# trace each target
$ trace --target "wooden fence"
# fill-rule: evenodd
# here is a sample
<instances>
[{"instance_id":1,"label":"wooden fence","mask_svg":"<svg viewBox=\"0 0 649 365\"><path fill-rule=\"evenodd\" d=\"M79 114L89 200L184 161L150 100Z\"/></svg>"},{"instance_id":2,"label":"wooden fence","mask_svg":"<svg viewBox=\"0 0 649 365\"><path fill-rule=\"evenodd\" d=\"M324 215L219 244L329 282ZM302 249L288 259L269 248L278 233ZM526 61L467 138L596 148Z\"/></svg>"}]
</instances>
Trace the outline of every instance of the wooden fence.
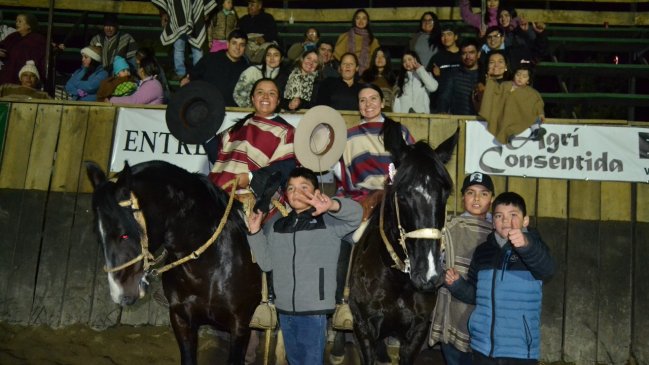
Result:
<instances>
[{"instance_id":1,"label":"wooden fence","mask_svg":"<svg viewBox=\"0 0 649 365\"><path fill-rule=\"evenodd\" d=\"M0 169L0 322L58 327L79 323L101 328L116 324L148 325L167 325L167 310L148 298L132 308L122 309L110 301L106 277L102 270L103 257L93 231L89 184L82 166L83 160L94 160L107 168L117 108L103 103L39 102L8 102L9 117ZM534 225L541 231L560 265L556 275L544 288L542 358L549 361L563 360L580 364L625 364L632 356L641 364L649 364L649 272L646 265L649 261L649 184L504 177L495 177L496 192L511 190L524 195ZM456 155L448 166L458 191L464 175L465 121L471 117L394 114L394 118L403 122L418 139L428 139L434 146L460 128L461 136ZM569 121L549 120L550 123L575 123L582 124L613 123L624 125L624 121ZM448 203L451 211L461 210L461 200L454 194ZM344 117L350 125L357 120L356 113L345 113Z\"/></svg>"}]
</instances>

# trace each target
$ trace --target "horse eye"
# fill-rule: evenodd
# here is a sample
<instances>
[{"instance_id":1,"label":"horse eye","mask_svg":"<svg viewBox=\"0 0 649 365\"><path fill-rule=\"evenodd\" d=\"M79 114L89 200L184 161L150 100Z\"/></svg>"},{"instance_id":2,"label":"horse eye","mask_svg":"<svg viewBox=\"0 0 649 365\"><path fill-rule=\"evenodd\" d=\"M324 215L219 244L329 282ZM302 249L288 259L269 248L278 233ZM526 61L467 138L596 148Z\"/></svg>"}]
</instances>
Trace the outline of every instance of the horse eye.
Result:
<instances>
[{"instance_id":1,"label":"horse eye","mask_svg":"<svg viewBox=\"0 0 649 365\"><path fill-rule=\"evenodd\" d=\"M124 234L120 236L120 239L122 240L126 240L130 237L126 234Z\"/></svg>"}]
</instances>

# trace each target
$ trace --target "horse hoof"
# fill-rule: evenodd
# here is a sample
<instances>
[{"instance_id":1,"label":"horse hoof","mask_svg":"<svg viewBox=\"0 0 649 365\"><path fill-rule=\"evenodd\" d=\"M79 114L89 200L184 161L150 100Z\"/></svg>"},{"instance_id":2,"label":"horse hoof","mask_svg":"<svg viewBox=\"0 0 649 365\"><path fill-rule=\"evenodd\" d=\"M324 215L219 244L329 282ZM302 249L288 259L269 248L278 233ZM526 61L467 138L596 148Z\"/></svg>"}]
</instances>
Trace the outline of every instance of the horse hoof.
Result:
<instances>
[{"instance_id":1,"label":"horse hoof","mask_svg":"<svg viewBox=\"0 0 649 365\"><path fill-rule=\"evenodd\" d=\"M344 362L345 355L337 356L332 354L331 353L329 357L330 363L332 365L342 365Z\"/></svg>"}]
</instances>

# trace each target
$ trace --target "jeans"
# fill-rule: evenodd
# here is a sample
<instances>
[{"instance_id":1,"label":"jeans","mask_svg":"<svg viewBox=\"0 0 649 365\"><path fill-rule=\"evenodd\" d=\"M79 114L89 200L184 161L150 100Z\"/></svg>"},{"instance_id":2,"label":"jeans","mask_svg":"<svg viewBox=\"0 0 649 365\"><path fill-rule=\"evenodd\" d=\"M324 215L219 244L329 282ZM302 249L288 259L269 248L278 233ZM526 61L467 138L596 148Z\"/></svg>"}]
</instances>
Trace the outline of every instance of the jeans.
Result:
<instances>
[{"instance_id":1,"label":"jeans","mask_svg":"<svg viewBox=\"0 0 649 365\"><path fill-rule=\"evenodd\" d=\"M535 359L526 359L504 358L492 358L484 355L474 350L473 355L473 364L478 365L537 365L539 362Z\"/></svg>"},{"instance_id":2,"label":"jeans","mask_svg":"<svg viewBox=\"0 0 649 365\"><path fill-rule=\"evenodd\" d=\"M453 345L449 344L442 343L441 348L443 355L447 365L472 365L472 353L468 352L463 352L459 350Z\"/></svg>"},{"instance_id":3,"label":"jeans","mask_svg":"<svg viewBox=\"0 0 649 365\"><path fill-rule=\"evenodd\" d=\"M279 313L279 323L284 337L284 341L287 360L290 365L300 365L323 364L326 338L326 315L288 315Z\"/></svg>"},{"instance_id":4,"label":"jeans","mask_svg":"<svg viewBox=\"0 0 649 365\"><path fill-rule=\"evenodd\" d=\"M187 74L185 63L185 48L188 41L188 35L182 35L175 41L173 45L174 49L174 57L173 55L175 73L178 75L183 76ZM193 66L203 57L203 53L202 49L191 46L192 60Z\"/></svg>"}]
</instances>

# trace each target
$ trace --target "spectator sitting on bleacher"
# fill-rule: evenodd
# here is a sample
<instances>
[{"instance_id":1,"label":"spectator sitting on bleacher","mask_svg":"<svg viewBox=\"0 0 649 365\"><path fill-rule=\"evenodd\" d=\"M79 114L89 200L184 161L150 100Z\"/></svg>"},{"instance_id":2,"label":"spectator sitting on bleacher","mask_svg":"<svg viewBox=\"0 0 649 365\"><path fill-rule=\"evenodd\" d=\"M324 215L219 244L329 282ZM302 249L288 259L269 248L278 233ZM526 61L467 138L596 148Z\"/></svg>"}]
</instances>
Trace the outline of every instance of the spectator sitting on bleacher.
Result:
<instances>
[{"instance_id":1,"label":"spectator sitting on bleacher","mask_svg":"<svg viewBox=\"0 0 649 365\"><path fill-rule=\"evenodd\" d=\"M439 21L437 16L434 12L427 11L421 16L419 30L411 38L409 44L409 49L416 52L419 56L423 65L427 66L433 56L443 48L441 42L441 33Z\"/></svg>"},{"instance_id":2,"label":"spectator sitting on bleacher","mask_svg":"<svg viewBox=\"0 0 649 365\"><path fill-rule=\"evenodd\" d=\"M38 26L38 21L33 14L21 13L16 16L16 31L8 35L5 39L0 42L0 58L5 63L0 71L0 85L7 83L18 84L20 83L18 76L20 70L29 60L33 60L40 75L45 75L45 64L46 38L37 32Z\"/></svg>"},{"instance_id":3,"label":"spectator sitting on bleacher","mask_svg":"<svg viewBox=\"0 0 649 365\"><path fill-rule=\"evenodd\" d=\"M474 105L474 109L479 112L482 100L485 89L486 81L485 77L500 83L511 79L509 62L502 51L492 51L486 58L486 75L484 75L481 67L479 66L478 76L479 80L474 90L472 98ZM483 59L482 54L481 54L479 59Z\"/></svg>"},{"instance_id":4,"label":"spectator sitting on bleacher","mask_svg":"<svg viewBox=\"0 0 649 365\"><path fill-rule=\"evenodd\" d=\"M427 66L427 70L431 71L434 77L438 80L439 86L437 91L430 94L431 110L435 113L440 112L445 113L439 109L439 94L444 90L445 86L448 82L449 75L452 74L453 70L460 67L462 60L460 54L460 50L458 46L458 36L455 27L450 23L440 25L441 35L441 43L443 47L432 57Z\"/></svg>"},{"instance_id":5,"label":"spectator sitting on bleacher","mask_svg":"<svg viewBox=\"0 0 649 365\"><path fill-rule=\"evenodd\" d=\"M33 60L29 60L21 69L19 72L20 85L7 83L0 85L0 97L7 97L17 99L51 99L51 97L45 92L38 90L40 82L40 76Z\"/></svg>"},{"instance_id":6,"label":"spectator sitting on bleacher","mask_svg":"<svg viewBox=\"0 0 649 365\"><path fill-rule=\"evenodd\" d=\"M355 54L358 61L359 73L363 72L369 67L371 54L380 46L378 39L375 38L370 27L370 19L369 15L365 9L357 9L352 18L352 26L349 31L343 33L339 36L335 46L334 53L335 58L342 62L342 56L346 53L350 52Z\"/></svg>"},{"instance_id":7,"label":"spectator sitting on bleacher","mask_svg":"<svg viewBox=\"0 0 649 365\"><path fill-rule=\"evenodd\" d=\"M208 37L208 46L211 52L216 52L227 49L227 37L230 33L232 31L237 28L238 22L238 16L233 6L233 0L224 0L222 4L217 11L212 16L207 29Z\"/></svg>"},{"instance_id":8,"label":"spectator sitting on bleacher","mask_svg":"<svg viewBox=\"0 0 649 365\"><path fill-rule=\"evenodd\" d=\"M109 101L113 104L132 104L155 105L164 103L164 93L162 85L157 79L158 68L156 63L153 59L145 58L140 60L137 73L140 80L137 89L133 94L126 96L119 96L111 97Z\"/></svg>"},{"instance_id":9,"label":"spectator sitting on bleacher","mask_svg":"<svg viewBox=\"0 0 649 365\"><path fill-rule=\"evenodd\" d=\"M299 109L309 109L313 104L314 98L317 89L316 82L318 71L318 56L316 50L304 51L295 64L294 68L289 75L284 92L281 105L284 110L295 111Z\"/></svg>"},{"instance_id":10,"label":"spectator sitting on bleacher","mask_svg":"<svg viewBox=\"0 0 649 365\"><path fill-rule=\"evenodd\" d=\"M357 58L354 53L346 53L341 58L339 69L340 77L324 79L319 85L315 105L326 105L338 110L356 110L358 107L358 91L359 93L358 71L359 67Z\"/></svg>"},{"instance_id":11,"label":"spectator sitting on bleacher","mask_svg":"<svg viewBox=\"0 0 649 365\"><path fill-rule=\"evenodd\" d=\"M491 27L487 30L486 41L481 50L481 57L479 61L481 72L481 76L485 74L486 67L485 60L490 53L496 51L501 51L505 56L510 64L518 65L523 62L527 62L535 64L547 56L549 47L547 37L544 31L545 27L543 23L533 24L533 28L536 36L532 42L515 43L510 46L505 45L505 33L502 27L497 26ZM530 24L523 19L519 26L523 32L527 32Z\"/></svg>"},{"instance_id":12,"label":"spectator sitting on bleacher","mask_svg":"<svg viewBox=\"0 0 649 365\"><path fill-rule=\"evenodd\" d=\"M259 79L265 78L274 80L278 88L281 96L282 95L287 81L288 76L282 67L283 56L282 52L277 45L271 45L265 49L264 63L260 65L252 65L242 72L234 89L233 96L236 103L239 107L253 107L250 97L253 86Z\"/></svg>"},{"instance_id":13,"label":"spectator sitting on bleacher","mask_svg":"<svg viewBox=\"0 0 649 365\"><path fill-rule=\"evenodd\" d=\"M136 71L139 67L141 60L146 58L151 59L154 61L157 67L158 71L157 79L162 85L164 91L165 99L165 103L169 98L171 93L164 69L160 64L156 57L153 49L148 47L142 47L137 50L135 58L136 60Z\"/></svg>"},{"instance_id":14,"label":"spectator sitting on bleacher","mask_svg":"<svg viewBox=\"0 0 649 365\"><path fill-rule=\"evenodd\" d=\"M108 101L109 98L113 96L127 96L133 94L137 89L137 85L131 76L130 68L125 59L120 56L116 56L113 63L113 75L101 81L97 94L97 101L101 102Z\"/></svg>"},{"instance_id":15,"label":"spectator sitting on bleacher","mask_svg":"<svg viewBox=\"0 0 649 365\"><path fill-rule=\"evenodd\" d=\"M65 86L65 90L73 100L88 101L96 101L96 94L102 80L108 77L108 74L102 65L102 51L100 45L86 47L81 50L82 60L82 66L72 74Z\"/></svg>"},{"instance_id":16,"label":"spectator sitting on bleacher","mask_svg":"<svg viewBox=\"0 0 649 365\"><path fill-rule=\"evenodd\" d=\"M433 78L432 74L423 67L416 52L410 51L405 51L402 60L402 66L398 76L394 93L395 97L392 110L398 113L430 113L430 104L429 93L436 91L438 87L438 82Z\"/></svg>"},{"instance_id":17,"label":"spectator sitting on bleacher","mask_svg":"<svg viewBox=\"0 0 649 365\"><path fill-rule=\"evenodd\" d=\"M478 13L473 13L470 2L470 0L460 0L459 4L461 16L464 22L476 29L480 36L480 37L485 36L487 28L498 25L497 13L500 5L500 0L481 0L486 2L486 14Z\"/></svg>"},{"instance_id":18,"label":"spectator sitting on bleacher","mask_svg":"<svg viewBox=\"0 0 649 365\"><path fill-rule=\"evenodd\" d=\"M374 51L370 65L370 66L361 76L361 81L364 83L372 83L379 87L383 93L383 102L384 100L383 112L388 112L392 111L393 93L393 88L397 78L391 68L390 55L389 51L380 47Z\"/></svg>"},{"instance_id":19,"label":"spectator sitting on bleacher","mask_svg":"<svg viewBox=\"0 0 649 365\"><path fill-rule=\"evenodd\" d=\"M320 32L314 27L308 27L304 34L304 40L300 42L294 44L289 48L287 52L287 56L290 61L295 61L306 51L312 50L316 50L316 48L320 39Z\"/></svg>"},{"instance_id":20,"label":"spectator sitting on bleacher","mask_svg":"<svg viewBox=\"0 0 649 365\"><path fill-rule=\"evenodd\" d=\"M468 39L462 42L460 50L462 66L448 71L445 84L440 86L436 113L445 113L456 115L475 115L477 114L472 101L472 96L475 88L479 80L478 61L479 55L479 45L475 39Z\"/></svg>"},{"instance_id":21,"label":"spectator sitting on bleacher","mask_svg":"<svg viewBox=\"0 0 649 365\"><path fill-rule=\"evenodd\" d=\"M248 39L246 33L238 29L231 32L228 37L228 46L227 50L208 54L204 56L188 75L180 81L180 85L183 86L193 80L203 80L215 85L222 95L224 100L225 106L233 107L237 106L233 97L234 89L242 72L249 66L244 56Z\"/></svg>"},{"instance_id":22,"label":"spectator sitting on bleacher","mask_svg":"<svg viewBox=\"0 0 649 365\"><path fill-rule=\"evenodd\" d=\"M514 137L529 128L531 132L528 138L535 141L542 137L545 133L545 129L540 127L544 119L544 103L539 93L530 86L532 82L532 70L528 64L521 64L514 74L513 81L499 82L488 77L480 109L480 115L487 120L487 130L502 144L511 143Z\"/></svg>"},{"instance_id":23,"label":"spectator sitting on bleacher","mask_svg":"<svg viewBox=\"0 0 649 365\"><path fill-rule=\"evenodd\" d=\"M278 44L278 35L276 23L274 17L270 14L266 13L263 8L263 0L248 0L248 14L242 17L239 21L239 29L247 34L249 43L246 49L246 55L251 63L256 64L261 63L266 47L271 44Z\"/></svg>"},{"instance_id":24,"label":"spectator sitting on bleacher","mask_svg":"<svg viewBox=\"0 0 649 365\"><path fill-rule=\"evenodd\" d=\"M88 44L93 45L100 44L102 53L101 54L102 65L105 70L110 70L114 57L118 55L126 59L134 69L136 64L135 58L135 54L138 48L137 43L131 35L120 31L119 28L118 19L116 14L106 13L103 19L103 32L94 36Z\"/></svg>"},{"instance_id":25,"label":"spectator sitting on bleacher","mask_svg":"<svg viewBox=\"0 0 649 365\"><path fill-rule=\"evenodd\" d=\"M336 78L340 76L339 71L339 63L333 56L333 51L334 47L333 43L326 41L321 40L317 46L320 68L319 77L321 81L327 78Z\"/></svg>"}]
</instances>

